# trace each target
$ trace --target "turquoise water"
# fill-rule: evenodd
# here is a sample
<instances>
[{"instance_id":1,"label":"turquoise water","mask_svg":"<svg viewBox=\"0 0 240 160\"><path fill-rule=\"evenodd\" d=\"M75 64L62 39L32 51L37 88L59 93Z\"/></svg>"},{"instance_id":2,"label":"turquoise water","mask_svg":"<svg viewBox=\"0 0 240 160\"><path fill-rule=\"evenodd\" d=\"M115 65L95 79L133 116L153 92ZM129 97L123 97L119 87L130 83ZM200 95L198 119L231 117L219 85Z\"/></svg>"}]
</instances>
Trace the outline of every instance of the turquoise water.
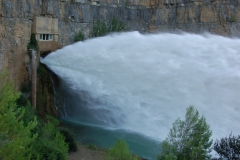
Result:
<instances>
[{"instance_id":1,"label":"turquoise water","mask_svg":"<svg viewBox=\"0 0 240 160\"><path fill-rule=\"evenodd\" d=\"M118 139L122 139L126 141L132 153L148 159L155 160L160 151L160 143L149 138L136 133L124 131L125 130L113 130L105 129L101 127L93 126L86 125L76 121L75 122L73 118L65 118L61 121L70 128L72 129L76 136L76 140L84 144L93 144L97 146L98 147L104 148L108 148L114 145Z\"/></svg>"}]
</instances>

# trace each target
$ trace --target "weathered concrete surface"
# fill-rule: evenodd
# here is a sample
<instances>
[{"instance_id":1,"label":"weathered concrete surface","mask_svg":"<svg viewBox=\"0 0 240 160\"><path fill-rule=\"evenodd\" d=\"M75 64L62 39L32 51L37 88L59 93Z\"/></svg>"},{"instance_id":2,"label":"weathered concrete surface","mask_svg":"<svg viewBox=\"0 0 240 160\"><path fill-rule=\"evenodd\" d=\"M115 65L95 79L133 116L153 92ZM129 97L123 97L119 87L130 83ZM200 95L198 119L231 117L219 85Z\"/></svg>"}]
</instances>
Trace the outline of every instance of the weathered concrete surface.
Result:
<instances>
[{"instance_id":1,"label":"weathered concrete surface","mask_svg":"<svg viewBox=\"0 0 240 160\"><path fill-rule=\"evenodd\" d=\"M114 16L126 24L128 30L137 30L141 32L172 31L180 30L189 32L200 33L205 31L226 36L240 36L240 0L0 0L0 70L7 67L9 74L14 80L17 86L20 86L23 81L29 79L29 55L27 52L27 46L32 30L33 20L35 16L44 16L58 19L59 37L59 42L62 47L72 43L74 35L81 30L85 35L85 37L90 37L92 29L93 23L100 19L106 21L110 21Z\"/></svg>"}]
</instances>

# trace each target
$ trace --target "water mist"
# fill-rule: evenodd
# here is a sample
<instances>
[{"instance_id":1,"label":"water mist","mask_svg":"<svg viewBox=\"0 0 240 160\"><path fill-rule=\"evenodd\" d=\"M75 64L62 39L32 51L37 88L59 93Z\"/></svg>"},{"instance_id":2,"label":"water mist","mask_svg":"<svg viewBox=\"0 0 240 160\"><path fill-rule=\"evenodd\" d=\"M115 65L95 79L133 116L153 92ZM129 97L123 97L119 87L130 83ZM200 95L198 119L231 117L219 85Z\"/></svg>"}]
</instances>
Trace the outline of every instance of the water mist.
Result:
<instances>
[{"instance_id":1,"label":"water mist","mask_svg":"<svg viewBox=\"0 0 240 160\"><path fill-rule=\"evenodd\" d=\"M83 42L79 42L52 53L42 60L42 61L62 79L62 86L60 89L69 99L69 104L68 115L78 116L80 121L89 125L104 127L108 129L121 129L132 132L136 132L159 141L165 139L173 123L178 117L183 118L189 105L193 105L197 108L201 115L204 115L213 132L213 139L227 136L231 133L236 134L240 134L240 40L227 38L210 34L200 35L181 33L183 34L170 34L168 33L143 35L137 32L114 34L102 37L87 40Z\"/></svg>"}]
</instances>

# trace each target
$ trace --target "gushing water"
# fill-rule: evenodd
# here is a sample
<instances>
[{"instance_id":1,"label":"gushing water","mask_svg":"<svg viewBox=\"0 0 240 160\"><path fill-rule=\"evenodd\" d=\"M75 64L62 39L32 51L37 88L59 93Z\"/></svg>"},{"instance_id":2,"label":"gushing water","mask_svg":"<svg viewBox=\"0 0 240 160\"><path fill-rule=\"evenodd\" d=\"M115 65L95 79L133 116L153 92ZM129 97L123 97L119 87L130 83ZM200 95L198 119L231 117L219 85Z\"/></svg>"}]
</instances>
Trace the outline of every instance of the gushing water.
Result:
<instances>
[{"instance_id":1,"label":"gushing water","mask_svg":"<svg viewBox=\"0 0 240 160\"><path fill-rule=\"evenodd\" d=\"M231 133L236 134L240 134L240 40L227 38L210 34L200 35L181 33L183 34L169 34L169 33L149 35L143 35L137 32L129 32L131 33L114 34L103 37L88 40L83 42L79 42L52 53L41 61L63 79L66 88L62 87L73 103L71 107L75 114L86 117L84 121L92 125L98 125L115 129L122 129L139 133L158 140L163 140L167 135L173 123L178 117L183 118L187 107L192 104L199 110L200 114L205 116L213 132L213 138L225 137Z\"/></svg>"}]
</instances>

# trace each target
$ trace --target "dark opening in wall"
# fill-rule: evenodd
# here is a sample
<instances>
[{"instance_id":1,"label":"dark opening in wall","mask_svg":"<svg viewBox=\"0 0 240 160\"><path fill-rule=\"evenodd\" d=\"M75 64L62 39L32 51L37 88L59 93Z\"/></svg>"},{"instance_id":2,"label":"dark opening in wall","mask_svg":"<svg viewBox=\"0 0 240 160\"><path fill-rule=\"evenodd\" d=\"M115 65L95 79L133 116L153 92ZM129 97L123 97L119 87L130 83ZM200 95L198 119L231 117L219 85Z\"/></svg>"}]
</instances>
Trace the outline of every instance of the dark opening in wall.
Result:
<instances>
[{"instance_id":1,"label":"dark opening in wall","mask_svg":"<svg viewBox=\"0 0 240 160\"><path fill-rule=\"evenodd\" d=\"M44 58L45 57L53 51L46 51L44 52L40 52L40 57Z\"/></svg>"}]
</instances>

